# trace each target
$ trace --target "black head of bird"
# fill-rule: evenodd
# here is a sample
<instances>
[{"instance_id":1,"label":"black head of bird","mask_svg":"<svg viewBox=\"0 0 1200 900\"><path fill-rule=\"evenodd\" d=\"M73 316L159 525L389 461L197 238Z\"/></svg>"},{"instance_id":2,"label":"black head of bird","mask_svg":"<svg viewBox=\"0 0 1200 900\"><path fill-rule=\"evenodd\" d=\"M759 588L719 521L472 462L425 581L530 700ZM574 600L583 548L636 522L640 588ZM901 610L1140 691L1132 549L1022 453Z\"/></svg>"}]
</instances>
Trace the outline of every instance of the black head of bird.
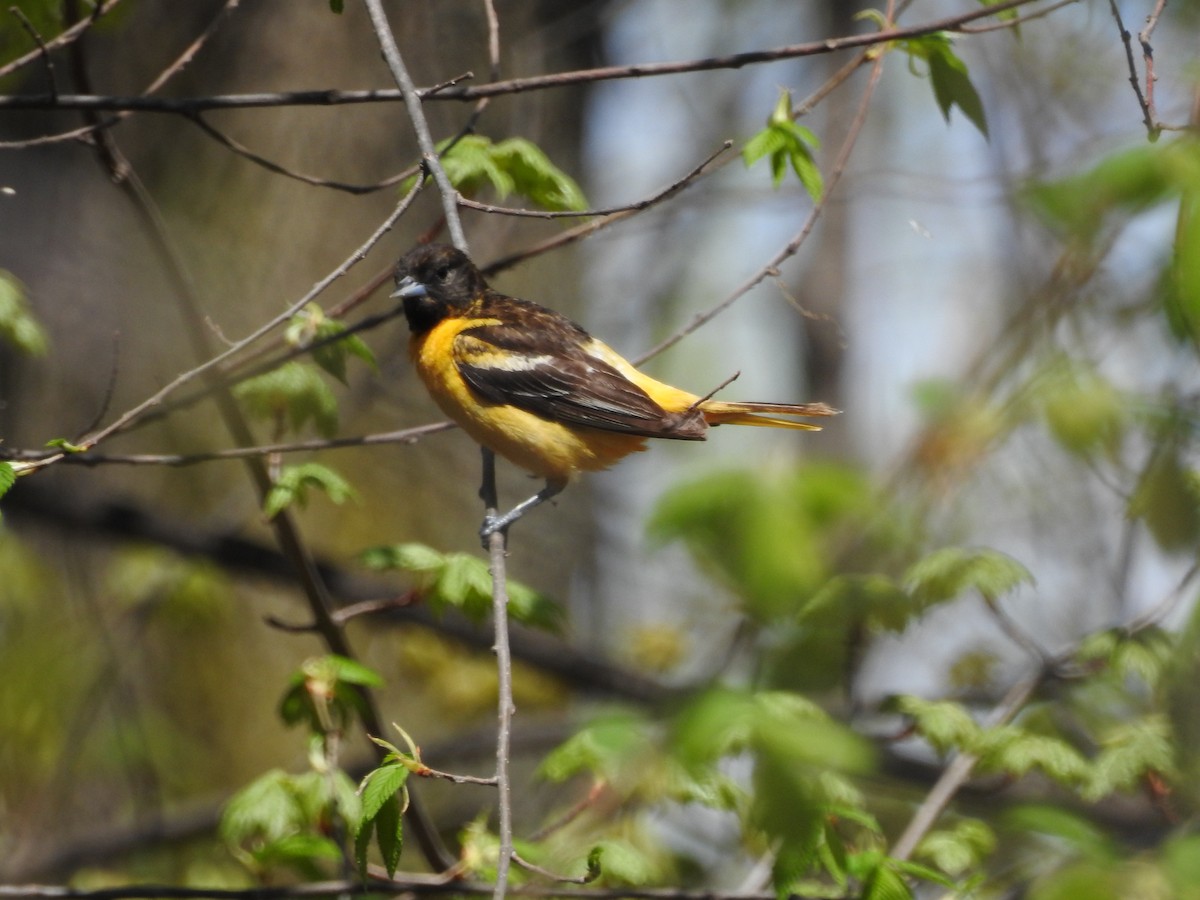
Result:
<instances>
[{"instance_id":1,"label":"black head of bird","mask_svg":"<svg viewBox=\"0 0 1200 900\"><path fill-rule=\"evenodd\" d=\"M468 257L456 248L446 245L433 244L417 247L399 260L395 270L396 291L390 296L403 300L403 308L411 329L418 333L429 330L453 311L463 309L486 291L487 285L482 275Z\"/></svg>"}]
</instances>

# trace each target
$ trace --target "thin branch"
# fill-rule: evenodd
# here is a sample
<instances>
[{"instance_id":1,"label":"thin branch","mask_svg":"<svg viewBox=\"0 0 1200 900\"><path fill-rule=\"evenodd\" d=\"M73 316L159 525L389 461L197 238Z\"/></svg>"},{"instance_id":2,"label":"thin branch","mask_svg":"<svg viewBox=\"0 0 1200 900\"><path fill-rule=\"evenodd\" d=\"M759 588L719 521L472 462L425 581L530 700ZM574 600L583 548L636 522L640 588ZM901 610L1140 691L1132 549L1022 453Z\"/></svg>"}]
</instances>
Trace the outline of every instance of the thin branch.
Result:
<instances>
[{"instance_id":1,"label":"thin branch","mask_svg":"<svg viewBox=\"0 0 1200 900\"><path fill-rule=\"evenodd\" d=\"M1146 90L1146 104L1151 118L1160 130L1162 123L1158 123L1154 97L1155 84L1157 79L1155 72L1153 51L1150 40L1168 0L1157 0L1155 7L1147 18L1145 25L1138 35L1139 43L1142 49L1145 68Z\"/></svg>"},{"instance_id":2,"label":"thin branch","mask_svg":"<svg viewBox=\"0 0 1200 900\"><path fill-rule=\"evenodd\" d=\"M41 57L47 52L65 46L75 40L94 24L101 17L116 7L121 0L108 0L95 7L92 14L76 23L34 50L0 67L0 78L7 76Z\"/></svg>"},{"instance_id":3,"label":"thin branch","mask_svg":"<svg viewBox=\"0 0 1200 900\"><path fill-rule=\"evenodd\" d=\"M494 900L502 900L508 890L508 875L514 850L512 820L511 783L509 767L512 718L515 712L512 691L512 658L507 624L506 555L506 529L498 529L488 536L486 544L490 562L495 642L493 648L497 658L498 688L498 719L496 753L496 777L498 792L498 830L499 842ZM495 474L495 454L489 449L481 446L482 477L480 495L485 507L485 521L500 515Z\"/></svg>"},{"instance_id":4,"label":"thin branch","mask_svg":"<svg viewBox=\"0 0 1200 900\"><path fill-rule=\"evenodd\" d=\"M631 78L652 77L742 67L884 44L944 31L961 33L968 24L1039 0L1007 0L1001 3L917 25L784 46L778 48L685 61L598 68L499 81L489 84L445 90L414 88L413 96L419 100L462 101L582 84ZM306 105L330 105L404 101L404 91L392 90L347 91L323 90L315 91L221 95L193 98L122 97L86 95L63 95L54 103L45 95L0 96L0 108L128 110L179 114L214 109Z\"/></svg>"},{"instance_id":5,"label":"thin branch","mask_svg":"<svg viewBox=\"0 0 1200 900\"><path fill-rule=\"evenodd\" d=\"M313 186L329 188L354 195L362 195L371 193L396 185L420 172L419 166L411 166L400 172L377 182L366 184L356 184L308 175L288 168L255 152L214 127L199 113L189 113L184 116L211 138L237 155L273 173Z\"/></svg>"},{"instance_id":6,"label":"thin branch","mask_svg":"<svg viewBox=\"0 0 1200 900\"><path fill-rule=\"evenodd\" d=\"M162 404L165 399L180 388L198 379L223 362L231 358L271 331L285 323L363 258L376 243L390 230L411 204L421 186L419 180L392 212L359 248L283 312L202 364L181 374L151 396L129 409L108 426L81 440L79 445L90 449L117 433L124 431L146 414ZM60 461L68 454L56 454L36 462L21 464L22 474Z\"/></svg>"},{"instance_id":7,"label":"thin branch","mask_svg":"<svg viewBox=\"0 0 1200 900\"><path fill-rule=\"evenodd\" d=\"M978 26L965 26L960 29L961 34L975 35L1008 29L1015 29L1029 22L1043 18L1064 7L1080 2L1080 0L1059 0L1045 8L1013 18Z\"/></svg>"},{"instance_id":8,"label":"thin branch","mask_svg":"<svg viewBox=\"0 0 1200 900\"><path fill-rule=\"evenodd\" d=\"M639 365L668 349L732 306L735 302L768 277L776 275L781 264L796 253L811 232L843 174L851 152L865 123L870 103L882 72L882 64L885 54L880 54L875 59L857 111L833 164L823 194L814 205L798 233L766 264L719 303L705 312L698 314L685 326L634 360L635 365ZM989 9L998 10L999 5Z\"/></svg>"},{"instance_id":9,"label":"thin branch","mask_svg":"<svg viewBox=\"0 0 1200 900\"><path fill-rule=\"evenodd\" d=\"M493 885L479 882L448 880L440 876L405 873L394 880L316 882L283 886L258 886L242 889L185 887L150 884L94 889L90 890L56 885L0 885L0 898L30 898L34 900L149 900L160 897L172 900L287 900L294 898L376 895L392 896L409 895L454 895L487 896L493 893ZM776 900L775 892L738 893L676 888L567 888L551 885L513 885L508 892L514 896L577 898L581 900L724 900Z\"/></svg>"},{"instance_id":10,"label":"thin branch","mask_svg":"<svg viewBox=\"0 0 1200 900\"><path fill-rule=\"evenodd\" d=\"M119 465L185 467L210 462L262 457L283 453L308 452L385 444L414 444L426 436L454 429L458 426L451 422L436 422L395 431L342 438L304 440L189 454L106 454L90 452L68 454L62 457L61 463L92 467L104 465ZM0 459L19 461L41 460L51 454L44 450L32 451L11 450L0 447Z\"/></svg>"},{"instance_id":11,"label":"thin branch","mask_svg":"<svg viewBox=\"0 0 1200 900\"><path fill-rule=\"evenodd\" d=\"M1126 29L1117 4L1115 0L1109 0L1110 11L1118 27L1118 32L1125 50L1126 59L1129 70L1129 80L1142 113L1144 124L1151 139L1156 139L1160 131L1155 123L1152 109L1143 93L1138 76L1130 32Z\"/></svg>"},{"instance_id":12,"label":"thin branch","mask_svg":"<svg viewBox=\"0 0 1200 900\"><path fill-rule=\"evenodd\" d=\"M424 166L437 185L452 242L461 251L468 253L469 249L455 203L457 194L440 162L432 135L421 105L421 97L409 73L396 43L381 0L364 0L375 33L388 66L404 100L421 152ZM446 96L444 91L434 96Z\"/></svg>"},{"instance_id":13,"label":"thin branch","mask_svg":"<svg viewBox=\"0 0 1200 900\"><path fill-rule=\"evenodd\" d=\"M567 876L553 872L526 859L514 851L512 855L513 862L523 869L559 883L583 885L595 880L599 873L592 876Z\"/></svg>"},{"instance_id":14,"label":"thin branch","mask_svg":"<svg viewBox=\"0 0 1200 900\"><path fill-rule=\"evenodd\" d=\"M53 60L44 39L19 6L9 6L9 12L17 18L24 29L34 41L39 51L38 55L42 60L45 70L52 97L57 99L59 92Z\"/></svg>"},{"instance_id":15,"label":"thin branch","mask_svg":"<svg viewBox=\"0 0 1200 900\"><path fill-rule=\"evenodd\" d=\"M899 860L907 860L972 773L978 757L972 754L960 753L951 761L918 808L908 825L889 853L892 858ZM985 722L985 727L993 727L1006 724L1015 717L1030 699L1050 670L1044 669L1015 683Z\"/></svg>"},{"instance_id":16,"label":"thin branch","mask_svg":"<svg viewBox=\"0 0 1200 900\"><path fill-rule=\"evenodd\" d=\"M583 239L608 226L628 218L637 212L659 204L673 197L711 171L716 160L728 151L733 143L727 139L721 147L682 177L657 193L643 200L636 202L597 221L586 223L563 232L516 253L501 258L480 268L482 272L490 277L528 259Z\"/></svg>"}]
</instances>

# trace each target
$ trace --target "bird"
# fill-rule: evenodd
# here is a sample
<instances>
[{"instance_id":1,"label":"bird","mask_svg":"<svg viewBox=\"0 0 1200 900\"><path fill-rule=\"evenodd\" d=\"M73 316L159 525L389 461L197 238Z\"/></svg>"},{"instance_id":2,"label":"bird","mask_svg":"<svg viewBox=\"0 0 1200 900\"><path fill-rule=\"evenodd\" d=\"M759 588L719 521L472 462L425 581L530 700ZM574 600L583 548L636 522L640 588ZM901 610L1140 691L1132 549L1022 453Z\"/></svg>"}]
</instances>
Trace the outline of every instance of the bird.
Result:
<instances>
[{"instance_id":1,"label":"bird","mask_svg":"<svg viewBox=\"0 0 1200 900\"><path fill-rule=\"evenodd\" d=\"M645 449L648 438L705 441L708 428L726 423L817 431L821 426L784 417L825 417L839 412L824 403L802 404L724 401L691 393L652 378L564 315L531 301L505 295L493 289L468 255L453 246L431 243L414 247L396 263L394 299L399 299L410 330L409 353L419 376L438 407L480 445L544 481L543 488L505 513L486 516L479 533L486 547L490 534L506 529L521 516L560 493L580 473L606 469L631 453Z\"/></svg>"}]
</instances>

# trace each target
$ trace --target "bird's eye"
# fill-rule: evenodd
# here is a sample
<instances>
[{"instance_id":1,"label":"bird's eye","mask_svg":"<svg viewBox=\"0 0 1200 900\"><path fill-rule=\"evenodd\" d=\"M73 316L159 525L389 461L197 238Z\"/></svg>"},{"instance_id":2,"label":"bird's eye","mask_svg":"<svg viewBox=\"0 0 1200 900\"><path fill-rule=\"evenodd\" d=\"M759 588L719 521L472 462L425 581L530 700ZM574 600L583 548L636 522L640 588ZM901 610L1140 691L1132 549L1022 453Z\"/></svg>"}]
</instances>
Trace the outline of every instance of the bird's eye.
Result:
<instances>
[{"instance_id":1,"label":"bird's eye","mask_svg":"<svg viewBox=\"0 0 1200 900\"><path fill-rule=\"evenodd\" d=\"M445 282L449 276L450 270L448 266L442 266L437 269L435 274L438 281Z\"/></svg>"}]
</instances>

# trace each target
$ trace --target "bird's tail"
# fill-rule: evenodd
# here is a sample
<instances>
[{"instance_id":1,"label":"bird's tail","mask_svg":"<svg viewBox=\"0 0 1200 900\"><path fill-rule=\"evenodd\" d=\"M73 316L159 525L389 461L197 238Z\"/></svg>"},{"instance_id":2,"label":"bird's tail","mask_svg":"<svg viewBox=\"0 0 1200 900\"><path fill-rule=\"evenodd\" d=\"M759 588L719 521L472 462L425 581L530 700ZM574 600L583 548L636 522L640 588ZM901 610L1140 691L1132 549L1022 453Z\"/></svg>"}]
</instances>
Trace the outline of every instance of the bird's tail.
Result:
<instances>
[{"instance_id":1,"label":"bird's tail","mask_svg":"<svg viewBox=\"0 0 1200 900\"><path fill-rule=\"evenodd\" d=\"M819 417L837 415L839 411L823 403L794 404L720 401L710 399L700 402L699 408L708 424L713 425L730 424L788 428L804 430L821 430L821 426L777 416Z\"/></svg>"}]
</instances>

